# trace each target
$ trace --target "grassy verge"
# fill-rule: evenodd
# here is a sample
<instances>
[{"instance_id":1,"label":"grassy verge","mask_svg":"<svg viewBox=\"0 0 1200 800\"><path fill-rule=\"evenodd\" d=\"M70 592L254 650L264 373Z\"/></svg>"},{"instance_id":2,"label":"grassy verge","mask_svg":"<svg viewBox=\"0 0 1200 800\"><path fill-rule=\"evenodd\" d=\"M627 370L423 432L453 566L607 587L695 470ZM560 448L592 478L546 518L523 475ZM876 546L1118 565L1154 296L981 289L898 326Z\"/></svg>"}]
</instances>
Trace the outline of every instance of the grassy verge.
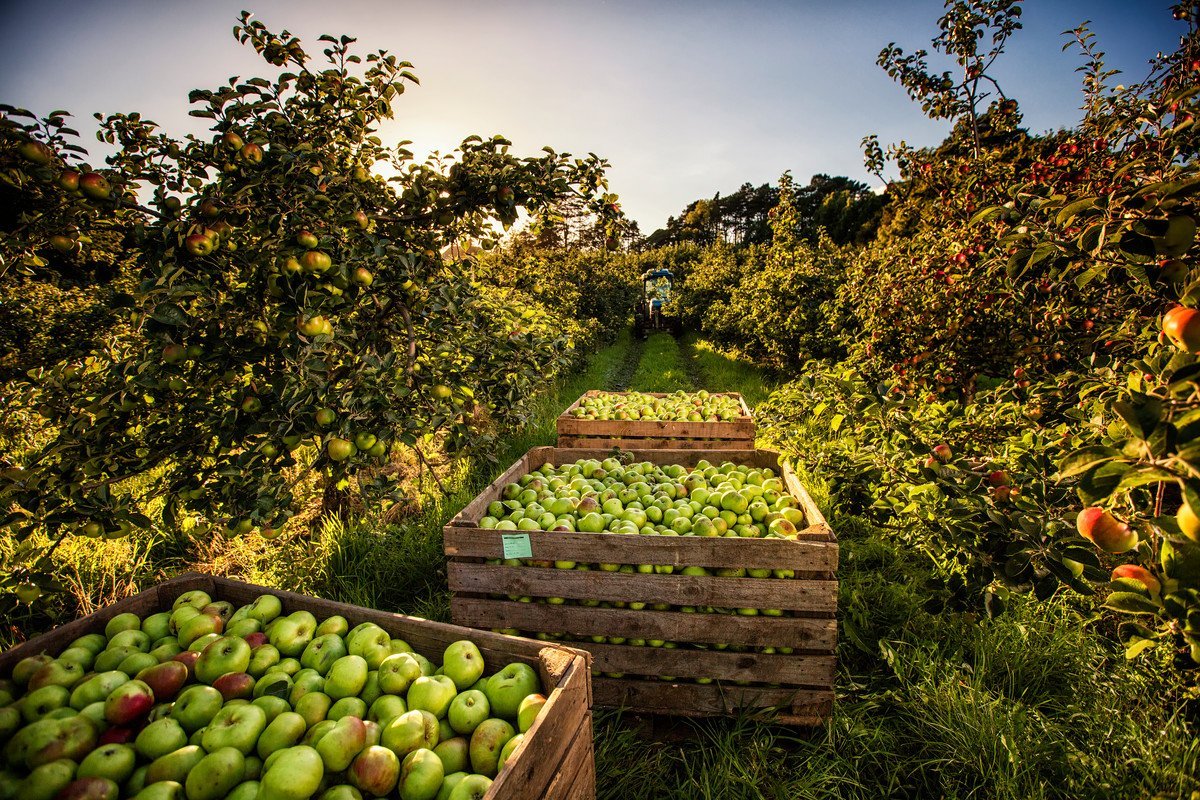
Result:
<instances>
[{"instance_id":1,"label":"grassy verge","mask_svg":"<svg viewBox=\"0 0 1200 800\"><path fill-rule=\"evenodd\" d=\"M764 370L750 362L730 355L711 342L700 338L695 333L689 333L680 341L685 358L691 363L697 387L719 392L738 392L742 394L747 404L752 407L765 400L773 389L773 382Z\"/></svg>"},{"instance_id":2,"label":"grassy verge","mask_svg":"<svg viewBox=\"0 0 1200 800\"><path fill-rule=\"evenodd\" d=\"M680 390L690 390L694 387L683 354L675 337L667 333L656 333L648 338L643 348L640 361L628 387L634 391L670 393Z\"/></svg>"}]
</instances>

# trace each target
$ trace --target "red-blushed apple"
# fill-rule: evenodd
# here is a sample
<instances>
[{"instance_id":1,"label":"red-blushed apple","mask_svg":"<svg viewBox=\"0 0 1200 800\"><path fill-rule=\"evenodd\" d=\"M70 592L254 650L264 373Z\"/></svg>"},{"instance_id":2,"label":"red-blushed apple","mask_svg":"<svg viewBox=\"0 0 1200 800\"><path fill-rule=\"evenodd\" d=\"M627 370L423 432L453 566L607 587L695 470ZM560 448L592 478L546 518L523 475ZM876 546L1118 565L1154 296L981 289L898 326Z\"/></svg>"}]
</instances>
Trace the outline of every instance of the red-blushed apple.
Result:
<instances>
[{"instance_id":1,"label":"red-blushed apple","mask_svg":"<svg viewBox=\"0 0 1200 800\"><path fill-rule=\"evenodd\" d=\"M260 631L256 631L243 637L247 644L249 644L252 650L262 645L267 643L267 636L265 632Z\"/></svg>"},{"instance_id":2,"label":"red-blushed apple","mask_svg":"<svg viewBox=\"0 0 1200 800\"><path fill-rule=\"evenodd\" d=\"M1163 316L1162 331L1172 342L1176 347L1189 353L1200 353L1200 312L1195 309L1180 306L1170 310Z\"/></svg>"},{"instance_id":3,"label":"red-blushed apple","mask_svg":"<svg viewBox=\"0 0 1200 800\"><path fill-rule=\"evenodd\" d=\"M18 686L25 687L34 674L43 666L53 661L53 657L47 654L39 654L39 655L27 657L18 662L13 669L12 675L12 679Z\"/></svg>"},{"instance_id":4,"label":"red-blushed apple","mask_svg":"<svg viewBox=\"0 0 1200 800\"><path fill-rule=\"evenodd\" d=\"M185 648L189 648L194 642L202 637L212 634L219 634L223 632L224 624L219 616L201 613L186 620L179 626L178 635L179 644Z\"/></svg>"},{"instance_id":5,"label":"red-blushed apple","mask_svg":"<svg viewBox=\"0 0 1200 800\"><path fill-rule=\"evenodd\" d=\"M192 651L188 650L180 653L173 657L172 661L183 664L188 671L189 678L195 678L195 664L201 654L196 651Z\"/></svg>"},{"instance_id":6,"label":"red-blushed apple","mask_svg":"<svg viewBox=\"0 0 1200 800\"><path fill-rule=\"evenodd\" d=\"M944 443L936 446L932 449L932 455L939 463L948 463L952 457L952 451L950 447Z\"/></svg>"},{"instance_id":7,"label":"red-blushed apple","mask_svg":"<svg viewBox=\"0 0 1200 800\"><path fill-rule=\"evenodd\" d=\"M116 800L119 796L119 788L117 784L108 778L98 777L88 777L75 780L59 791L54 800Z\"/></svg>"},{"instance_id":8,"label":"red-blushed apple","mask_svg":"<svg viewBox=\"0 0 1200 800\"><path fill-rule=\"evenodd\" d=\"M1125 579L1136 581L1142 584L1150 594L1157 595L1161 590L1161 583L1150 571L1140 566L1131 564L1123 564L1114 569L1111 576L1112 580Z\"/></svg>"},{"instance_id":9,"label":"red-blushed apple","mask_svg":"<svg viewBox=\"0 0 1200 800\"><path fill-rule=\"evenodd\" d=\"M155 699L152 689L144 681L132 680L117 687L105 700L105 717L111 725L127 725L145 716L153 706Z\"/></svg>"},{"instance_id":10,"label":"red-blushed apple","mask_svg":"<svg viewBox=\"0 0 1200 800\"><path fill-rule=\"evenodd\" d=\"M141 670L135 677L148 685L153 692L156 701L161 702L173 699L187 682L190 672L187 664L173 659Z\"/></svg>"},{"instance_id":11,"label":"red-blushed apple","mask_svg":"<svg viewBox=\"0 0 1200 800\"><path fill-rule=\"evenodd\" d=\"M331 772L341 772L348 768L356 755L366 746L367 729L362 719L348 716L337 720L332 728L316 742L315 748L322 758L326 771Z\"/></svg>"},{"instance_id":12,"label":"red-blushed apple","mask_svg":"<svg viewBox=\"0 0 1200 800\"><path fill-rule=\"evenodd\" d=\"M37 721L20 730L9 742L5 749L6 756L10 754L9 747L13 748L11 761L20 760L30 769L63 758L79 761L89 752L97 746L99 733L97 727L86 717L80 715L61 719L45 719Z\"/></svg>"},{"instance_id":13,"label":"red-blushed apple","mask_svg":"<svg viewBox=\"0 0 1200 800\"><path fill-rule=\"evenodd\" d=\"M255 683L255 678L246 672L239 673L226 673L213 681L212 686L218 690L226 701L237 699L248 699L252 697Z\"/></svg>"},{"instance_id":14,"label":"red-blushed apple","mask_svg":"<svg viewBox=\"0 0 1200 800\"><path fill-rule=\"evenodd\" d=\"M1136 531L1114 517L1106 510L1093 505L1080 512L1077 519L1077 529L1081 536L1090 540L1100 549L1112 553L1119 553L1127 551L1137 546L1138 538Z\"/></svg>"},{"instance_id":15,"label":"red-blushed apple","mask_svg":"<svg viewBox=\"0 0 1200 800\"><path fill-rule=\"evenodd\" d=\"M111 726L101 734L98 743L99 745L114 744L126 744L132 742L135 738L137 732L135 728L128 726Z\"/></svg>"},{"instance_id":16,"label":"red-blushed apple","mask_svg":"<svg viewBox=\"0 0 1200 800\"><path fill-rule=\"evenodd\" d=\"M366 795L376 797L385 797L393 791L397 784L400 768L400 762L396 754L385 746L368 746L355 757L347 774L351 785L360 790Z\"/></svg>"},{"instance_id":17,"label":"red-blushed apple","mask_svg":"<svg viewBox=\"0 0 1200 800\"><path fill-rule=\"evenodd\" d=\"M104 200L108 199L111 193L111 186L107 179L98 173L93 172L89 172L82 175L79 180L79 188L85 197L94 200Z\"/></svg>"}]
</instances>

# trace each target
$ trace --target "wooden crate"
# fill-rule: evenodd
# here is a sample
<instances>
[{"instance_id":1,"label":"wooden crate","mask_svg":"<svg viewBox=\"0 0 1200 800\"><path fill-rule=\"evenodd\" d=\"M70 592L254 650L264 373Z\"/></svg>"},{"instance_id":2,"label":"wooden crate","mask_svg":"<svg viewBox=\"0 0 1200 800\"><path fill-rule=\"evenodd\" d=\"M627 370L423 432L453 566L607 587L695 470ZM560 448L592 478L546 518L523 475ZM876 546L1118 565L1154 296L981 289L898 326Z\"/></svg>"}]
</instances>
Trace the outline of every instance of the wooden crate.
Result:
<instances>
[{"instance_id":1,"label":"wooden crate","mask_svg":"<svg viewBox=\"0 0 1200 800\"><path fill-rule=\"evenodd\" d=\"M557 418L557 442L559 448L613 448L649 450L662 449L712 450L755 449L756 427L744 400L739 393L715 393L729 394L737 399L742 411L741 415L737 420L718 422L703 422L648 420L595 420L574 418L568 415L586 398L606 393L590 389ZM658 397L668 396L662 393L648 393Z\"/></svg>"},{"instance_id":2,"label":"wooden crate","mask_svg":"<svg viewBox=\"0 0 1200 800\"><path fill-rule=\"evenodd\" d=\"M108 619L128 611L144 616L170 607L179 594L198 589L240 606L265 593L280 597L285 613L307 609L319 618L341 614L353 626L363 622L374 622L393 636L406 640L417 652L440 661L444 648L454 641L468 638L475 642L492 670L517 660L535 667L548 694L544 710L487 793L488 800L525 800L536 796L561 800L592 800L595 796L595 775L592 744L591 695L588 654L571 648L364 608L192 572L165 582L24 643L0 655L0 675L8 675L19 660L43 652L57 655L75 638L88 633L103 632Z\"/></svg>"},{"instance_id":3,"label":"wooden crate","mask_svg":"<svg viewBox=\"0 0 1200 800\"><path fill-rule=\"evenodd\" d=\"M693 466L701 459L777 469L804 512L808 525L794 540L528 531L534 561L635 564L792 569L795 579L638 574L487 564L503 554L501 531L478 528L488 503L498 498L503 486L548 462L557 465L609 455L607 451L539 447L528 452L450 522L443 531L454 622L480 628L515 628L527 634L561 635L593 655L593 691L596 704L654 713L696 716L763 711L788 724L818 725L831 713L835 665L838 544L835 535L789 466L772 450L693 451L633 451L634 460ZM791 655L684 647L672 648L590 643L591 636L621 637L698 644L795 648ZM509 596L648 603L644 610L511 601ZM783 609L785 616L684 613L681 606ZM709 677L724 679L707 685L684 680ZM650 610L655 603L670 603L672 610ZM604 677L602 673L625 673L623 678ZM661 675L677 677L679 681L662 681Z\"/></svg>"}]
</instances>

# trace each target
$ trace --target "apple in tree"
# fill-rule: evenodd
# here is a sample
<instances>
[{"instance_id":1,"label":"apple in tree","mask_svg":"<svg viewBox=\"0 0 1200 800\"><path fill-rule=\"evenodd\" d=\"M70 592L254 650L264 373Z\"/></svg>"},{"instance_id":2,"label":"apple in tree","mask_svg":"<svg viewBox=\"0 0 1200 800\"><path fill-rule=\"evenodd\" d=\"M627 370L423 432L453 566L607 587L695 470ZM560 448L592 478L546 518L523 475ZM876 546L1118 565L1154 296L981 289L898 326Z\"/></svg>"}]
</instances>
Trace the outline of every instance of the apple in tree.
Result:
<instances>
[{"instance_id":1,"label":"apple in tree","mask_svg":"<svg viewBox=\"0 0 1200 800\"><path fill-rule=\"evenodd\" d=\"M1116 519L1106 510L1097 506L1092 506L1081 511L1077 518L1077 529L1081 536L1090 540L1100 549L1110 553L1120 553L1135 548L1138 543L1138 534L1126 524Z\"/></svg>"},{"instance_id":2,"label":"apple in tree","mask_svg":"<svg viewBox=\"0 0 1200 800\"><path fill-rule=\"evenodd\" d=\"M1200 312L1195 309L1179 306L1168 311L1163 318L1162 328L1163 332L1177 348L1193 354L1200 352Z\"/></svg>"},{"instance_id":3,"label":"apple in tree","mask_svg":"<svg viewBox=\"0 0 1200 800\"><path fill-rule=\"evenodd\" d=\"M100 201L108 199L111 193L111 185L105 177L95 172L86 172L79 179L79 190L89 199Z\"/></svg>"}]
</instances>

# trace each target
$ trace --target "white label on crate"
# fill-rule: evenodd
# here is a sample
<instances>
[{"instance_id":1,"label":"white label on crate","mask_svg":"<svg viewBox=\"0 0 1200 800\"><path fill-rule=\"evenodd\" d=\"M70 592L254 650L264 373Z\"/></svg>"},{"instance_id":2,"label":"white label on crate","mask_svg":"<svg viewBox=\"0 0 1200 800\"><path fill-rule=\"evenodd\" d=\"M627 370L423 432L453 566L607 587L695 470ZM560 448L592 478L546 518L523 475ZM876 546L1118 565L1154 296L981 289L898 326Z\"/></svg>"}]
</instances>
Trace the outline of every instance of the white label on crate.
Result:
<instances>
[{"instance_id":1,"label":"white label on crate","mask_svg":"<svg viewBox=\"0 0 1200 800\"><path fill-rule=\"evenodd\" d=\"M525 533L518 534L502 534L503 559L532 558L532 549L529 535Z\"/></svg>"}]
</instances>

